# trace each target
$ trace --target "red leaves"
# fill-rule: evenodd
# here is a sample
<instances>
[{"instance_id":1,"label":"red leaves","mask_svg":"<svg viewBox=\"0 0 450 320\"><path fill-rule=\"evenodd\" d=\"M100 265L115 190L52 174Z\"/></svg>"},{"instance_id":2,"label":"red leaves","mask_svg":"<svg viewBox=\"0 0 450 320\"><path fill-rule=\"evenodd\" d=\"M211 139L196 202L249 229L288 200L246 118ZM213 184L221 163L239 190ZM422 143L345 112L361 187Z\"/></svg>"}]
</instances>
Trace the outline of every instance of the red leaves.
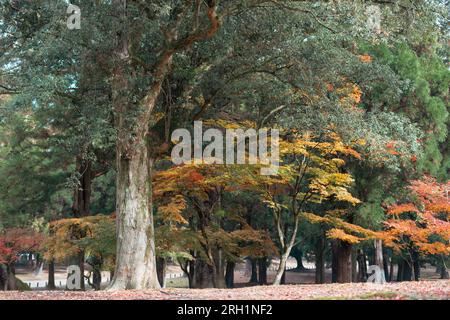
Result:
<instances>
[{"instance_id":1,"label":"red leaves","mask_svg":"<svg viewBox=\"0 0 450 320\"><path fill-rule=\"evenodd\" d=\"M0 235L0 263L5 263L9 264L17 260L20 253L27 252L34 252L38 250L43 240L43 235L34 231L30 229L14 228L10 229L7 229L4 233Z\"/></svg>"}]
</instances>

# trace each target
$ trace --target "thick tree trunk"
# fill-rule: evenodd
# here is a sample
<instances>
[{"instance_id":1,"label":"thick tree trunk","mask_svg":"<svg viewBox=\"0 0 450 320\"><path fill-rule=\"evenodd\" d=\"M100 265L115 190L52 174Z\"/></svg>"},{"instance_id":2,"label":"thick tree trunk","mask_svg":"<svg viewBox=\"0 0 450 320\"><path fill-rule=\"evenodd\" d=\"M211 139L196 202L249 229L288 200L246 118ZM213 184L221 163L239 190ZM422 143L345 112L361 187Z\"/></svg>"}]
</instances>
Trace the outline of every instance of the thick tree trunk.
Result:
<instances>
[{"instance_id":1,"label":"thick tree trunk","mask_svg":"<svg viewBox=\"0 0 450 320\"><path fill-rule=\"evenodd\" d=\"M299 271L303 271L306 270L306 269L303 264L303 253L301 249L297 246L292 249L291 256L296 259L297 265L295 270Z\"/></svg>"},{"instance_id":2,"label":"thick tree trunk","mask_svg":"<svg viewBox=\"0 0 450 320\"><path fill-rule=\"evenodd\" d=\"M316 244L315 247L315 283L317 284L321 284L325 283L325 259L324 255L325 251L325 240L323 236L320 236L320 238Z\"/></svg>"},{"instance_id":3,"label":"thick tree trunk","mask_svg":"<svg viewBox=\"0 0 450 320\"><path fill-rule=\"evenodd\" d=\"M48 266L48 284L47 286L48 290L54 290L56 289L55 280L55 263L53 259L49 261Z\"/></svg>"},{"instance_id":4,"label":"thick tree trunk","mask_svg":"<svg viewBox=\"0 0 450 320\"><path fill-rule=\"evenodd\" d=\"M234 280L235 264L236 266L235 262L228 261L226 267L226 272L225 276L226 284L227 288L234 288Z\"/></svg>"},{"instance_id":5,"label":"thick tree trunk","mask_svg":"<svg viewBox=\"0 0 450 320\"><path fill-rule=\"evenodd\" d=\"M350 283L352 280L352 268L351 257L352 245L343 241L339 241L337 248L337 283Z\"/></svg>"},{"instance_id":6,"label":"thick tree trunk","mask_svg":"<svg viewBox=\"0 0 450 320\"><path fill-rule=\"evenodd\" d=\"M214 280L214 270L212 266L207 264L206 262L200 259L197 259L195 263L194 284L194 288L204 289L209 288L214 288L215 285Z\"/></svg>"},{"instance_id":7,"label":"thick tree trunk","mask_svg":"<svg viewBox=\"0 0 450 320\"><path fill-rule=\"evenodd\" d=\"M119 140L117 147L117 248L116 268L113 279L109 289L114 290L143 289L156 288L160 287L157 276L151 194L151 171L153 162L150 158L145 144L135 146L132 156L128 159L126 149Z\"/></svg>"},{"instance_id":8,"label":"thick tree trunk","mask_svg":"<svg viewBox=\"0 0 450 320\"><path fill-rule=\"evenodd\" d=\"M258 275L259 275L258 279L258 283L261 285L266 285L267 283L267 275L268 259L265 257L258 259Z\"/></svg>"}]
</instances>

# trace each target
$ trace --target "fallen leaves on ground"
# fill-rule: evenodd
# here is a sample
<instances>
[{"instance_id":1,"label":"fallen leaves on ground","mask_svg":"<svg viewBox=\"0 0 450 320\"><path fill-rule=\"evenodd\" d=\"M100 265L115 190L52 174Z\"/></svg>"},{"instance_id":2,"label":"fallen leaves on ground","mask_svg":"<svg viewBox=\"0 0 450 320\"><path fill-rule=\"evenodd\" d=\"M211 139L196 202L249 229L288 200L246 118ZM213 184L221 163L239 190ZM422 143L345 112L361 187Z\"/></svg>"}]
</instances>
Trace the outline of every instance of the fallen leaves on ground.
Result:
<instances>
[{"instance_id":1,"label":"fallen leaves on ground","mask_svg":"<svg viewBox=\"0 0 450 320\"><path fill-rule=\"evenodd\" d=\"M156 290L122 291L113 292L107 291L94 292L44 291L20 292L0 292L0 300L279 300L344 299L396 300L413 299L450 299L450 280L440 280L438 281L427 281L392 283L382 285L366 283L308 285L288 285L276 287L272 286L258 286L235 289L166 289Z\"/></svg>"}]
</instances>

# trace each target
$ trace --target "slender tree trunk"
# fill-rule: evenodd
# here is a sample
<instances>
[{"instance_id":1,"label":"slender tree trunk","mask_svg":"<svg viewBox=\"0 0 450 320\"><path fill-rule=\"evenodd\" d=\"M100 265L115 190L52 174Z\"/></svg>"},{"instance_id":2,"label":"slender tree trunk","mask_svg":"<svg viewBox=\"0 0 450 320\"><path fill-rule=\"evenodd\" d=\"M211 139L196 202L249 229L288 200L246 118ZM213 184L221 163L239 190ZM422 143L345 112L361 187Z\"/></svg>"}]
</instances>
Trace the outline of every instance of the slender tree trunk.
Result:
<instances>
[{"instance_id":1,"label":"slender tree trunk","mask_svg":"<svg viewBox=\"0 0 450 320\"><path fill-rule=\"evenodd\" d=\"M76 163L78 175L80 176L79 181L79 185L74 192L73 213L75 217L81 217L88 216L90 213L91 191L92 189L92 173L91 162L87 160L82 159L81 157L77 157Z\"/></svg>"},{"instance_id":2,"label":"slender tree trunk","mask_svg":"<svg viewBox=\"0 0 450 320\"><path fill-rule=\"evenodd\" d=\"M354 249L352 249L351 254L351 266L352 278L352 282L356 283L357 282L358 282L357 262L357 251Z\"/></svg>"},{"instance_id":3,"label":"slender tree trunk","mask_svg":"<svg viewBox=\"0 0 450 320\"><path fill-rule=\"evenodd\" d=\"M50 290L54 290L56 289L55 280L55 263L53 259L49 261L48 266L48 284L47 288Z\"/></svg>"},{"instance_id":4,"label":"slender tree trunk","mask_svg":"<svg viewBox=\"0 0 450 320\"><path fill-rule=\"evenodd\" d=\"M414 273L413 273L415 282L416 281L420 281L420 259L419 254L417 250L414 250L412 254L412 261L413 269Z\"/></svg>"},{"instance_id":5,"label":"slender tree trunk","mask_svg":"<svg viewBox=\"0 0 450 320\"><path fill-rule=\"evenodd\" d=\"M391 282L393 282L394 278L394 263L392 257L390 260L390 264L389 279L388 281Z\"/></svg>"},{"instance_id":6,"label":"slender tree trunk","mask_svg":"<svg viewBox=\"0 0 450 320\"><path fill-rule=\"evenodd\" d=\"M81 280L80 283L80 289L81 291L85 291L85 276L84 278L85 269L84 265L85 261L85 253L82 249L82 251L80 251L77 257L78 261L78 265L80 269Z\"/></svg>"},{"instance_id":7,"label":"slender tree trunk","mask_svg":"<svg viewBox=\"0 0 450 320\"><path fill-rule=\"evenodd\" d=\"M157 267L157 272L159 284L160 284L161 288L165 288L166 286L166 259L161 257L157 257L156 263Z\"/></svg>"},{"instance_id":8,"label":"slender tree trunk","mask_svg":"<svg viewBox=\"0 0 450 320\"><path fill-rule=\"evenodd\" d=\"M214 260L214 264L213 268L214 272L213 279L215 288L226 288L227 286L225 278L225 260L223 256L223 250L219 248L215 249L213 254Z\"/></svg>"},{"instance_id":9,"label":"slender tree trunk","mask_svg":"<svg viewBox=\"0 0 450 320\"><path fill-rule=\"evenodd\" d=\"M375 240L374 241L374 249L375 247L374 254L374 262L380 269L382 273L382 281L385 282L386 277L384 265L383 252L382 240L378 239L377 239Z\"/></svg>"},{"instance_id":10,"label":"slender tree trunk","mask_svg":"<svg viewBox=\"0 0 450 320\"><path fill-rule=\"evenodd\" d=\"M256 258L250 258L251 268L251 275L249 283L254 284L258 282L258 276L257 263Z\"/></svg>"},{"instance_id":11,"label":"slender tree trunk","mask_svg":"<svg viewBox=\"0 0 450 320\"><path fill-rule=\"evenodd\" d=\"M332 278L332 283L334 283L338 282L338 259L339 255L338 248L338 241L336 240L332 240L331 243L332 261L331 260Z\"/></svg>"}]
</instances>

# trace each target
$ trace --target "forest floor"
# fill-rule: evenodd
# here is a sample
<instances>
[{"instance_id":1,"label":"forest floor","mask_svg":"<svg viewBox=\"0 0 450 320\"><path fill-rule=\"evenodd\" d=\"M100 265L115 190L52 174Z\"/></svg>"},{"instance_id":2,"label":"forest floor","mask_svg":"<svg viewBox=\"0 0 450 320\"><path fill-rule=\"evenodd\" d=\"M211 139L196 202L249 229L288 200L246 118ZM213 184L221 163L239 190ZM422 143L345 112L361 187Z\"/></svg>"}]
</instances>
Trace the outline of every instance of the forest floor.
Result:
<instances>
[{"instance_id":1,"label":"forest floor","mask_svg":"<svg viewBox=\"0 0 450 320\"><path fill-rule=\"evenodd\" d=\"M123 300L345 300L351 299L362 300L398 300L421 299L450 299L450 280L432 280L428 281L393 283L382 285L363 283L314 285L308 284L286 285L277 287L269 286L256 286L233 289L180 289L172 288L159 290L110 292L106 291L93 292L41 291L17 292L0 292L0 300Z\"/></svg>"}]
</instances>

